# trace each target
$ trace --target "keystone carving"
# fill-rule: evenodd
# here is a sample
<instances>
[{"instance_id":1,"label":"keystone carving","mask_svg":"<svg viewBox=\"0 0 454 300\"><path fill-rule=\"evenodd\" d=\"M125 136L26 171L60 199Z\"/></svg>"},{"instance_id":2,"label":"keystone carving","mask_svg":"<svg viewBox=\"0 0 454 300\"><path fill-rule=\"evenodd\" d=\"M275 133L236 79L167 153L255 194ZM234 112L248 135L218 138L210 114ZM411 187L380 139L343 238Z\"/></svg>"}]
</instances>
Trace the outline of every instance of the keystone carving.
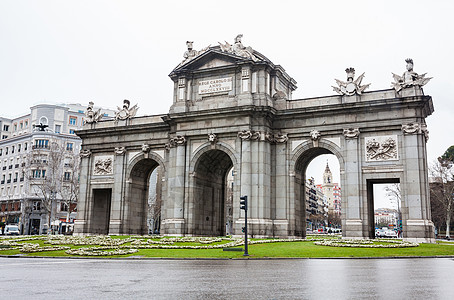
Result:
<instances>
[{"instance_id":1,"label":"keystone carving","mask_svg":"<svg viewBox=\"0 0 454 300\"><path fill-rule=\"evenodd\" d=\"M147 153L150 151L150 146L147 144L143 144L141 148L142 152Z\"/></svg>"},{"instance_id":2,"label":"keystone carving","mask_svg":"<svg viewBox=\"0 0 454 300\"><path fill-rule=\"evenodd\" d=\"M208 134L208 141L213 144L217 142L217 135L213 133L209 133L211 134Z\"/></svg>"},{"instance_id":3,"label":"keystone carving","mask_svg":"<svg viewBox=\"0 0 454 300\"><path fill-rule=\"evenodd\" d=\"M320 139L321 135L321 133L317 130L312 130L310 133L311 139L314 141L318 141Z\"/></svg>"},{"instance_id":4,"label":"keystone carving","mask_svg":"<svg viewBox=\"0 0 454 300\"><path fill-rule=\"evenodd\" d=\"M344 133L345 138L349 138L351 139L358 138L360 133L359 128L348 128L343 130L343 135Z\"/></svg>"}]
</instances>

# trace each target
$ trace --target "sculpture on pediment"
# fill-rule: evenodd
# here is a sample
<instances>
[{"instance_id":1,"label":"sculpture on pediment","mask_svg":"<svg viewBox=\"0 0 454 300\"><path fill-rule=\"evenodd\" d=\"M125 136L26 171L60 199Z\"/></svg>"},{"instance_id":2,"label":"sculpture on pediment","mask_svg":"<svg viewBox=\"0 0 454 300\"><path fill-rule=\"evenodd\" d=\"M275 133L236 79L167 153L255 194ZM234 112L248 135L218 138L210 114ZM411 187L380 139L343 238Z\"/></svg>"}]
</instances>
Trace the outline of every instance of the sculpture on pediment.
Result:
<instances>
[{"instance_id":1,"label":"sculpture on pediment","mask_svg":"<svg viewBox=\"0 0 454 300\"><path fill-rule=\"evenodd\" d=\"M345 138L349 138L353 139L354 138L358 138L358 137L360 133L359 128L348 128L343 130L343 135L344 133Z\"/></svg>"},{"instance_id":2,"label":"sculpture on pediment","mask_svg":"<svg viewBox=\"0 0 454 300\"><path fill-rule=\"evenodd\" d=\"M345 95L350 96L356 94L361 95L361 94L364 90L370 86L370 84L361 85L362 80L365 76L364 73L359 76L355 81L354 79L355 73L355 69L351 67L345 70L347 74L347 80L346 82L336 79L335 80L338 85L338 87L336 87L332 86L334 91L342 95Z\"/></svg>"},{"instance_id":3,"label":"sculpture on pediment","mask_svg":"<svg viewBox=\"0 0 454 300\"><path fill-rule=\"evenodd\" d=\"M94 102L90 101L86 111L85 113L86 119L85 117L85 122L89 124L94 123L96 123L101 120L102 116L103 116L101 113L101 109L96 110L93 110Z\"/></svg>"},{"instance_id":4,"label":"sculpture on pediment","mask_svg":"<svg viewBox=\"0 0 454 300\"><path fill-rule=\"evenodd\" d=\"M121 120L125 120L129 118L131 118L135 116L139 107L138 108L137 104L130 108L130 101L126 99L123 102L123 108L117 107L118 111L116 112L115 113L115 119L116 121Z\"/></svg>"},{"instance_id":5,"label":"sculpture on pediment","mask_svg":"<svg viewBox=\"0 0 454 300\"><path fill-rule=\"evenodd\" d=\"M201 54L207 51L210 47L210 45L198 51L193 48L193 41L186 41L187 49L183 55L184 60L177 66L180 66L190 61Z\"/></svg>"},{"instance_id":6,"label":"sculpture on pediment","mask_svg":"<svg viewBox=\"0 0 454 300\"><path fill-rule=\"evenodd\" d=\"M408 58L404 61L406 61L406 67L407 71L404 72L402 76L393 73L394 82L392 82L392 87L398 92L403 88L415 86L419 87L423 86L429 82L433 78L425 78L426 73L420 75L413 71L413 66L414 66L412 58Z\"/></svg>"},{"instance_id":7,"label":"sculpture on pediment","mask_svg":"<svg viewBox=\"0 0 454 300\"><path fill-rule=\"evenodd\" d=\"M112 158L108 157L110 158L99 159L95 161L94 175L103 175L112 174L113 172Z\"/></svg>"},{"instance_id":8,"label":"sculpture on pediment","mask_svg":"<svg viewBox=\"0 0 454 300\"><path fill-rule=\"evenodd\" d=\"M222 52L225 52L250 59L254 61L258 61L259 59L253 54L254 50L250 47L245 47L242 43L242 39L243 35L242 34L238 34L235 38L234 40L234 44L232 45L225 41L225 44L218 42L220 46Z\"/></svg>"}]
</instances>

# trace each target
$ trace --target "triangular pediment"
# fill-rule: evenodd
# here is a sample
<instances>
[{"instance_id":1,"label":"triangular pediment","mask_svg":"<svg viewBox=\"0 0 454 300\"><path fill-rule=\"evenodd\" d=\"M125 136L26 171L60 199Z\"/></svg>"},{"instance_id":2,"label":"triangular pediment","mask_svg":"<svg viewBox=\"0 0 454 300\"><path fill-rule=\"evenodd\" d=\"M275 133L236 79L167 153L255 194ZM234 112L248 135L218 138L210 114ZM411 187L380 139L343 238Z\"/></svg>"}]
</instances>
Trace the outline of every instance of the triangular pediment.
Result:
<instances>
[{"instance_id":1,"label":"triangular pediment","mask_svg":"<svg viewBox=\"0 0 454 300\"><path fill-rule=\"evenodd\" d=\"M205 52L200 54L192 59L188 61L184 61L173 70L172 74L178 73L181 71L191 71L209 69L232 66L236 65L241 62L253 62L252 60L247 58L224 52L218 49L214 48L210 48Z\"/></svg>"}]
</instances>

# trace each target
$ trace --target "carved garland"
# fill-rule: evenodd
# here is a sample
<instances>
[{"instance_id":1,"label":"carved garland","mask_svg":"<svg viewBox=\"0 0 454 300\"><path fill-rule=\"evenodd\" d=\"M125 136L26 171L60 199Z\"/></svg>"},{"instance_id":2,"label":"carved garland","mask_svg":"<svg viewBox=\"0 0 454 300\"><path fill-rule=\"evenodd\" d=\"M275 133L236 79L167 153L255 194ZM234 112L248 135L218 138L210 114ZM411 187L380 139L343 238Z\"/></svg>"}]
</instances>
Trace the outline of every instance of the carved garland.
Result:
<instances>
[{"instance_id":1,"label":"carved garland","mask_svg":"<svg viewBox=\"0 0 454 300\"><path fill-rule=\"evenodd\" d=\"M348 128L343 130L343 135L348 139L354 139L358 138L360 133L359 128Z\"/></svg>"},{"instance_id":2,"label":"carved garland","mask_svg":"<svg viewBox=\"0 0 454 300\"><path fill-rule=\"evenodd\" d=\"M243 140L256 140L260 138L260 132L258 131L244 130L240 132L238 132L238 137L242 139Z\"/></svg>"},{"instance_id":3,"label":"carved garland","mask_svg":"<svg viewBox=\"0 0 454 300\"><path fill-rule=\"evenodd\" d=\"M413 123L409 123L407 124L402 124L402 132L407 135L412 134L424 134L426 141L429 139L429 132L425 124Z\"/></svg>"},{"instance_id":4,"label":"carved garland","mask_svg":"<svg viewBox=\"0 0 454 300\"><path fill-rule=\"evenodd\" d=\"M166 148L170 148L179 146L184 145L185 145L187 141L185 137L183 136L177 136L175 137L170 139L168 145L167 143Z\"/></svg>"},{"instance_id":5,"label":"carved garland","mask_svg":"<svg viewBox=\"0 0 454 300\"><path fill-rule=\"evenodd\" d=\"M266 132L265 135L265 140L271 143L286 143L288 140L288 135L279 133L273 134L269 132Z\"/></svg>"}]
</instances>

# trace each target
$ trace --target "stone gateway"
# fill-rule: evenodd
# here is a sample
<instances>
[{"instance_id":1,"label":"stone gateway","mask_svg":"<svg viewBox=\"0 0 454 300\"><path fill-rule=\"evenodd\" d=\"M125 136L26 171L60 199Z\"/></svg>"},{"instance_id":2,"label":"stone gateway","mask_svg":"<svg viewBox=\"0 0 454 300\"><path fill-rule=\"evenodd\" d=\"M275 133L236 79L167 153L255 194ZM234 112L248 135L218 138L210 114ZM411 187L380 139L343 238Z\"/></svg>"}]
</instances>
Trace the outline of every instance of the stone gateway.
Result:
<instances>
[{"instance_id":1,"label":"stone gateway","mask_svg":"<svg viewBox=\"0 0 454 300\"><path fill-rule=\"evenodd\" d=\"M173 103L168 114L134 118L137 107L123 106L121 117L111 120L98 120L94 117L77 134L83 139L78 213L75 234L146 234L149 179L153 170L159 166L162 180L161 234L195 236L241 235L244 224L244 211L240 209L239 196L248 195L248 230L253 237L304 237L306 233L306 214L305 171L312 159L321 154L334 154L339 161L342 192L342 236L350 238L375 238L373 185L379 183L400 183L402 195L403 238L413 241L434 242L434 233L430 212L426 149L428 133L424 119L433 112L432 98L423 94L422 85L428 82L415 75L393 83L393 90L364 91L368 85L361 85L362 75L355 80L353 67L347 69L347 82L336 80L339 86L334 88L340 95L294 100L291 93L296 89L296 82L281 67L250 47L243 46L240 34L232 45L227 43L197 51L191 47L191 52L169 75L174 83Z\"/></svg>"}]
</instances>

